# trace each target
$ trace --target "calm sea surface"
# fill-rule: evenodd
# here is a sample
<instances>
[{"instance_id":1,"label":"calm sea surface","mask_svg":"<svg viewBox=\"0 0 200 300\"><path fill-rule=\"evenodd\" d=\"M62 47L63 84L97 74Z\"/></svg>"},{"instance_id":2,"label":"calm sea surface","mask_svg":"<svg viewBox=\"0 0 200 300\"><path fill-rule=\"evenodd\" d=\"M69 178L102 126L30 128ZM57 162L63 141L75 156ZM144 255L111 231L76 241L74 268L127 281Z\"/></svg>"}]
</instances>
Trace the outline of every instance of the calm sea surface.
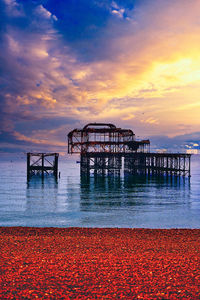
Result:
<instances>
[{"instance_id":1,"label":"calm sea surface","mask_svg":"<svg viewBox=\"0 0 200 300\"><path fill-rule=\"evenodd\" d=\"M32 178L28 185L26 181L26 163L24 158L17 162L0 162L1 171L0 174L0 226L22 226L51 227L128 227L132 228L136 227L151 228L200 228L200 157L195 154L192 158L192 175L191 179L185 178L174 178L168 179L165 177L158 178L154 177L149 179L144 177L123 176L119 177L108 176L104 177L100 176L96 177L92 176L88 180L80 177L79 169L80 165L70 161L59 161L59 169L61 176L57 184L53 177L45 178L44 182L39 178Z\"/></svg>"}]
</instances>

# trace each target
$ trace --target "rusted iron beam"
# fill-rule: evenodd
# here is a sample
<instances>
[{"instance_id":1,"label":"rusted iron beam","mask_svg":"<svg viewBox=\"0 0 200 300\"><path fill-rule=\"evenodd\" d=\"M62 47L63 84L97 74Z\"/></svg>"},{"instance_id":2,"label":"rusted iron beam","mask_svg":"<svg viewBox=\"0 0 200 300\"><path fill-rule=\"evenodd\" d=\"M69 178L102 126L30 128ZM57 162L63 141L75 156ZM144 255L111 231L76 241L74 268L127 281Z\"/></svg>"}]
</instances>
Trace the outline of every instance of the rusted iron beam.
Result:
<instances>
[{"instance_id":1,"label":"rusted iron beam","mask_svg":"<svg viewBox=\"0 0 200 300\"><path fill-rule=\"evenodd\" d=\"M81 129L75 129L68 134L68 153L78 153L101 152L119 153L122 152L134 152L138 151L143 152L147 149L149 152L149 148L150 142L149 140L135 141L135 135L132 130L128 129L124 129L118 128L114 125L109 123L108 124L104 123L89 123Z\"/></svg>"}]
</instances>

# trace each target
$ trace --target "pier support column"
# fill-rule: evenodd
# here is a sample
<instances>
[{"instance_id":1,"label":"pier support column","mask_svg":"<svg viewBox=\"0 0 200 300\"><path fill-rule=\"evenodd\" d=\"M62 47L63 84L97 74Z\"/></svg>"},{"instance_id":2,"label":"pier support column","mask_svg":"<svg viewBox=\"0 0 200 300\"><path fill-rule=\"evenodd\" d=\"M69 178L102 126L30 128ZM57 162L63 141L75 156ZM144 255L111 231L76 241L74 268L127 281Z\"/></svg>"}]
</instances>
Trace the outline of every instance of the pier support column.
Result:
<instances>
[{"instance_id":1,"label":"pier support column","mask_svg":"<svg viewBox=\"0 0 200 300\"><path fill-rule=\"evenodd\" d=\"M190 163L191 157L189 155L189 168L188 166L189 170L188 173L190 174L187 176L191 177L191 170Z\"/></svg>"},{"instance_id":2,"label":"pier support column","mask_svg":"<svg viewBox=\"0 0 200 300\"><path fill-rule=\"evenodd\" d=\"M42 179L44 179L44 154L43 152L41 157L42 161Z\"/></svg>"},{"instance_id":3,"label":"pier support column","mask_svg":"<svg viewBox=\"0 0 200 300\"><path fill-rule=\"evenodd\" d=\"M27 181L31 180L30 179L30 153L27 153Z\"/></svg>"},{"instance_id":4,"label":"pier support column","mask_svg":"<svg viewBox=\"0 0 200 300\"><path fill-rule=\"evenodd\" d=\"M58 154L55 154L54 163L54 175L57 180L58 177Z\"/></svg>"}]
</instances>

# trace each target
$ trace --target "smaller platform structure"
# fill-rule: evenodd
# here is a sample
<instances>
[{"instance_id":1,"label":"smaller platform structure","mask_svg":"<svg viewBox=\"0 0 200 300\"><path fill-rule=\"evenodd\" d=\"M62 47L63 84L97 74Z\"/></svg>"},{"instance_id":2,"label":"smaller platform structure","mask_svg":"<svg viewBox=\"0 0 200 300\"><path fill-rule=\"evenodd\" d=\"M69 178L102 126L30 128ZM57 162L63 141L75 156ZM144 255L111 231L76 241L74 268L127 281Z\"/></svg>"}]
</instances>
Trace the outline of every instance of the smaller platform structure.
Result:
<instances>
[{"instance_id":1,"label":"smaller platform structure","mask_svg":"<svg viewBox=\"0 0 200 300\"><path fill-rule=\"evenodd\" d=\"M27 153L27 180L29 181L32 176L35 175L41 175L43 179L45 174L47 175L52 174L54 175L57 180L58 176L58 160L59 154L57 153Z\"/></svg>"}]
</instances>

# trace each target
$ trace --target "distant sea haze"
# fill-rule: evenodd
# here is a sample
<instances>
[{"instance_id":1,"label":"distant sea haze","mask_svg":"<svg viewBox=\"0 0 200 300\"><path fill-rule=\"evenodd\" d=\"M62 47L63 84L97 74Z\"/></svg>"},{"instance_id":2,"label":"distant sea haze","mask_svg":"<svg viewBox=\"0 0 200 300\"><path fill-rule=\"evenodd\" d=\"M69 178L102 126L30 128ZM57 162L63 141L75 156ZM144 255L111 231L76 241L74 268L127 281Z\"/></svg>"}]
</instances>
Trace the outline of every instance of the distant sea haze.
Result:
<instances>
[{"instance_id":1,"label":"distant sea haze","mask_svg":"<svg viewBox=\"0 0 200 300\"><path fill-rule=\"evenodd\" d=\"M46 227L108 227L141 228L200 228L200 186L199 184L200 172L199 166L200 160L199 156L193 155L191 161L192 177L163 177L127 176L96 176L92 175L88 178L84 176L80 176L80 165L76 163L77 157L72 161L59 160L59 169L61 176L57 184L53 176L45 177L44 182L42 182L41 178L35 177L30 180L28 185L26 181L26 163L25 159L17 162L13 161L5 162L1 162L0 187L0 226L23 226Z\"/></svg>"}]
</instances>

